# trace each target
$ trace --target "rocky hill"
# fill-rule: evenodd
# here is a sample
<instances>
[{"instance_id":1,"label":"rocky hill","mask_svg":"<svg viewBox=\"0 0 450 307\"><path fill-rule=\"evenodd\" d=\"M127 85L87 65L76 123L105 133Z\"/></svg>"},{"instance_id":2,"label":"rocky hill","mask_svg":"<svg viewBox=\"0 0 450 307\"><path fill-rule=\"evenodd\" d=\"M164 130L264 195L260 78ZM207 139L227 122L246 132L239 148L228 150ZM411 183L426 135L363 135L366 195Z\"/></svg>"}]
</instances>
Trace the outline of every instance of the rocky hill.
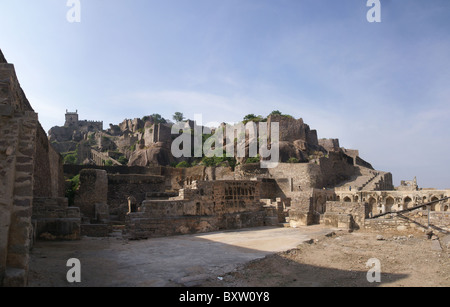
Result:
<instances>
[{"instance_id":1,"label":"rocky hill","mask_svg":"<svg viewBox=\"0 0 450 307\"><path fill-rule=\"evenodd\" d=\"M245 139L238 138L237 134L226 136L224 125L212 129L209 133L204 132L204 127L197 127L194 122L189 120L185 121L185 127L189 130L194 139L194 131L202 131L202 144L218 130L223 128L224 150L232 143L236 151L239 146L244 146L247 156L239 158L219 157L212 158L200 157L174 157L171 152L172 142L180 135L172 135L171 131L174 124L156 114L141 118L127 119L116 125L110 124L108 129L104 130L102 122L79 121L77 112L66 112L66 124L62 127L53 127L49 132L49 139L56 150L62 154L66 164L124 165L133 166L171 166L188 167L197 165L214 166L229 166L233 167L238 164L255 163L261 160L260 156L254 157L249 157L249 149L252 141L259 142L259 125L255 125L257 135L252 138L247 130ZM297 119L276 111L266 118L253 116L244 118L244 123L249 123L267 122L268 126L272 123L279 123L279 162L300 163L318 163L319 159L328 156L330 152L341 154L343 159L352 159L355 165L359 165L372 169L371 165L360 158L358 150L350 150L339 147L339 139L318 139L317 131L310 128L301 118ZM191 147L196 142L191 142Z\"/></svg>"}]
</instances>

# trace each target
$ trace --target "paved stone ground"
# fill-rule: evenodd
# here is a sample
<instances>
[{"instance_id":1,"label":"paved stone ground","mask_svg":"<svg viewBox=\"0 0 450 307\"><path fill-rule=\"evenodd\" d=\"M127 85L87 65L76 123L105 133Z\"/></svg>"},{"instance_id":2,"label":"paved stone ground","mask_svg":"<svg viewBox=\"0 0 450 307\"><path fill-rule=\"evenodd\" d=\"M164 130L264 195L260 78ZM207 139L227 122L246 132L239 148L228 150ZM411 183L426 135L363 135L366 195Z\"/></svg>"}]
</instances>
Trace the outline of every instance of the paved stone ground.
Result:
<instances>
[{"instance_id":1,"label":"paved stone ground","mask_svg":"<svg viewBox=\"0 0 450 307\"><path fill-rule=\"evenodd\" d=\"M138 241L126 241L119 235L107 238L84 238L80 241L74 242L38 242L33 249L31 255L29 279L29 287L51 286L64 287L68 286L89 287L123 287L135 287L194 286L203 284L207 280L216 279L224 274L235 270L238 266L271 254L295 248L300 244L313 238L322 236L335 230L318 225L309 227L291 228L267 227L192 235L179 236ZM67 272L70 268L66 266L67 260L71 258L78 258L81 263L81 284L69 284L66 279Z\"/></svg>"}]
</instances>

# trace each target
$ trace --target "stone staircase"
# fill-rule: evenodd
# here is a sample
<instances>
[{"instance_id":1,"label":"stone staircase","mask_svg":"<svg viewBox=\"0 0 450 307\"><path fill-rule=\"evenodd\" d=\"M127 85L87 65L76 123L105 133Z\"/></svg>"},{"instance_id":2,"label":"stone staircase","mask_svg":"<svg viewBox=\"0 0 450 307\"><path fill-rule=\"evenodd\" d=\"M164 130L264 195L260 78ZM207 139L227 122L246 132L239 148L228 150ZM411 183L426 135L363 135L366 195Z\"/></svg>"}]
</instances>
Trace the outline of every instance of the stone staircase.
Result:
<instances>
[{"instance_id":1,"label":"stone staircase","mask_svg":"<svg viewBox=\"0 0 450 307\"><path fill-rule=\"evenodd\" d=\"M336 187L336 190L341 191L357 191L370 190L374 187L376 187L376 183L381 179L380 172L379 172L365 168L359 167L361 175L353 177L352 179L346 182L340 186Z\"/></svg>"}]
</instances>

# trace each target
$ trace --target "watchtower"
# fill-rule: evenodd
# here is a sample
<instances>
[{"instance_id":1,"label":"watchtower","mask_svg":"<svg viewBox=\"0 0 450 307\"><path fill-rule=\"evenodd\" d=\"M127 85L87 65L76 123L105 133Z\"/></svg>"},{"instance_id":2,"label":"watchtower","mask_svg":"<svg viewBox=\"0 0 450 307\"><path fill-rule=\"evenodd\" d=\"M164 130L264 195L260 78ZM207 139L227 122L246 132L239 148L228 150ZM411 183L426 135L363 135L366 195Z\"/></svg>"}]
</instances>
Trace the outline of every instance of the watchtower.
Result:
<instances>
[{"instance_id":1,"label":"watchtower","mask_svg":"<svg viewBox=\"0 0 450 307\"><path fill-rule=\"evenodd\" d=\"M76 112L68 112L66 109L65 120L65 127L67 127L76 126L78 123L78 114L76 109Z\"/></svg>"}]
</instances>

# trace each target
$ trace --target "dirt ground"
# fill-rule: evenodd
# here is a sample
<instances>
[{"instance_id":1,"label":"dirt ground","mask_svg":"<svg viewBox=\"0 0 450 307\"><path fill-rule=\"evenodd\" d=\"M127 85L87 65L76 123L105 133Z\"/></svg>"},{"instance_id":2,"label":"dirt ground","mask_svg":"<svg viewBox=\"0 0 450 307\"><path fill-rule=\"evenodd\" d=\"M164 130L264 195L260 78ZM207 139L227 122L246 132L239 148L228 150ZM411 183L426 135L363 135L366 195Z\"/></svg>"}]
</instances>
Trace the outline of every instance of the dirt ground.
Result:
<instances>
[{"instance_id":1,"label":"dirt ground","mask_svg":"<svg viewBox=\"0 0 450 307\"><path fill-rule=\"evenodd\" d=\"M195 235L188 235L140 241L125 241L120 236L105 238L88 238L75 242L40 242L35 246L31 255L29 282L30 287L65 287L69 286L94 287L225 287L330 287L450 287L450 235L440 235L438 240L427 239L424 233L399 233L381 234L359 231L351 233L340 230L323 228L318 225L296 229L290 228L264 228ZM66 278L67 267L66 263L68 258L79 258L82 264L82 283L78 285L68 284ZM368 259L377 258L381 266L381 283L368 283L367 274L371 267L366 266Z\"/></svg>"},{"instance_id":2,"label":"dirt ground","mask_svg":"<svg viewBox=\"0 0 450 307\"><path fill-rule=\"evenodd\" d=\"M422 233L411 234L399 233L383 234L383 240L377 240L378 234L361 232L349 233L339 232L331 237L317 238L313 243L300 245L295 249L273 255L268 256L263 259L253 261L226 275L203 284L208 287L380 287L450 287L450 251L447 246L450 236L441 236L440 240L430 240ZM381 283L370 283L367 279L368 271L374 266L366 267L367 261L372 258L377 258L381 265Z\"/></svg>"}]
</instances>

